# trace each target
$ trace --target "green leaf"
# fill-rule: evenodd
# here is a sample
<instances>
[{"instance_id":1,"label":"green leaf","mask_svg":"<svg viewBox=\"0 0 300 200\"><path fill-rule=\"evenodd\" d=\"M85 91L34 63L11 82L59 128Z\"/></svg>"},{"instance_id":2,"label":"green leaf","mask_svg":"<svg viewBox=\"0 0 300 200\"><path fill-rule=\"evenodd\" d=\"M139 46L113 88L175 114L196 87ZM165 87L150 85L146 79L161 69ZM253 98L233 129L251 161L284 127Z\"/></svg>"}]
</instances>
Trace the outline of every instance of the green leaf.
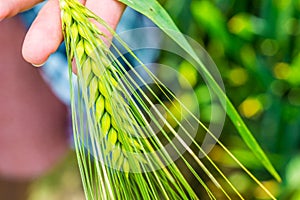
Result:
<instances>
[{"instance_id":1,"label":"green leaf","mask_svg":"<svg viewBox=\"0 0 300 200\"><path fill-rule=\"evenodd\" d=\"M260 161L271 174L279 181L281 181L281 179L262 149L257 142L232 104L224 92L206 68L195 52L182 34L177 33L181 33L175 24L168 14L160 4L155 0L118 0L123 3L146 16L150 19L182 48L198 63L208 83L214 91L221 101L225 98L225 102L222 104L228 115L237 129L239 133L247 145L253 152Z\"/></svg>"}]
</instances>

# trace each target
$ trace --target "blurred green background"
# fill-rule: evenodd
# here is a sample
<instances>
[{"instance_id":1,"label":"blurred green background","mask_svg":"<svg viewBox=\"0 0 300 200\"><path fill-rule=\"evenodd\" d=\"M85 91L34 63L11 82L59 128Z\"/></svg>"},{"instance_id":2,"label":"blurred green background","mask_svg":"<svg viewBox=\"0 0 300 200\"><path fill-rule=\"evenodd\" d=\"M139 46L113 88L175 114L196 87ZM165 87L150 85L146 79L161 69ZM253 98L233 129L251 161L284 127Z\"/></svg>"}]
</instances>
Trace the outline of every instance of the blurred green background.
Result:
<instances>
[{"instance_id":1,"label":"blurred green background","mask_svg":"<svg viewBox=\"0 0 300 200\"><path fill-rule=\"evenodd\" d=\"M241 1L233 0L167 0L161 1L183 33L198 41L208 52L218 67L223 79L226 88L226 92L252 132L268 155L283 179L283 183L277 183L263 168L245 146L231 122L227 119L221 138L225 144L263 183L279 199L300 200L300 79L300 0L245 0ZM32 185L30 200L45 199L83 199L78 173L75 164L73 153L62 165L48 175L38 180ZM247 199L267 199L266 195L221 151L216 147L210 154L214 161L220 165L228 177L238 188ZM177 64L182 73L190 78L195 73L185 62ZM206 88L200 81L194 80L195 90L200 97L208 94ZM220 195L219 199L224 199Z\"/></svg>"},{"instance_id":2,"label":"blurred green background","mask_svg":"<svg viewBox=\"0 0 300 200\"><path fill-rule=\"evenodd\" d=\"M222 140L245 165L280 199L291 199L296 200L300 199L300 65L300 0L246 0L242 1L230 0L184 0L173 0L164 2L167 9L182 31L199 42L208 52L216 64L222 76L226 89L227 94L244 119L250 129L270 158L284 180L281 184L273 181L271 176L266 172L244 145L228 119L222 134ZM238 170L234 170L235 166L219 151L215 148L211 155L215 161L221 164L228 172L227 174L232 181L238 185L247 199L265 199L266 197L245 175ZM200 88L204 86L199 84L195 86Z\"/></svg>"}]
</instances>

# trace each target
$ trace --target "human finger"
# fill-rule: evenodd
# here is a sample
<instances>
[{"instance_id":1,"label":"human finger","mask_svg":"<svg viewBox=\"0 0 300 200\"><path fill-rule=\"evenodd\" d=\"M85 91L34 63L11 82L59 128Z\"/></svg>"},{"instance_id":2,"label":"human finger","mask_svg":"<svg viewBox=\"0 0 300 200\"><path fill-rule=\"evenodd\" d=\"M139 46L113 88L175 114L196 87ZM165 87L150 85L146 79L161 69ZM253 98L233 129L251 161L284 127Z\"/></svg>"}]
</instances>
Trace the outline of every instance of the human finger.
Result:
<instances>
[{"instance_id":1,"label":"human finger","mask_svg":"<svg viewBox=\"0 0 300 200\"><path fill-rule=\"evenodd\" d=\"M0 21L5 18L14 16L15 15L32 7L40 2L44 1L42 0L1 0L0 3Z\"/></svg>"},{"instance_id":2,"label":"human finger","mask_svg":"<svg viewBox=\"0 0 300 200\"><path fill-rule=\"evenodd\" d=\"M44 64L50 55L56 51L61 43L63 39L62 29L61 24L61 17L59 4L59 0L49 0L46 4L41 10L31 26L26 36L23 44L22 53L24 58L27 62L31 63L35 66L40 66ZM80 0L81 3L85 3L85 0Z\"/></svg>"},{"instance_id":3,"label":"human finger","mask_svg":"<svg viewBox=\"0 0 300 200\"><path fill-rule=\"evenodd\" d=\"M56 51L62 41L63 37L62 33L60 15L59 2L56 0L49 0L46 4L41 10L27 33L23 44L22 53L25 60L32 64L37 66L41 65L46 61L50 54Z\"/></svg>"},{"instance_id":4,"label":"human finger","mask_svg":"<svg viewBox=\"0 0 300 200\"><path fill-rule=\"evenodd\" d=\"M88 8L105 21L111 28L116 29L117 26L125 8L125 5L116 0L87 0L86 5L87 9ZM104 28L103 26L99 25L98 26L102 32L110 38L112 37L109 31Z\"/></svg>"}]
</instances>

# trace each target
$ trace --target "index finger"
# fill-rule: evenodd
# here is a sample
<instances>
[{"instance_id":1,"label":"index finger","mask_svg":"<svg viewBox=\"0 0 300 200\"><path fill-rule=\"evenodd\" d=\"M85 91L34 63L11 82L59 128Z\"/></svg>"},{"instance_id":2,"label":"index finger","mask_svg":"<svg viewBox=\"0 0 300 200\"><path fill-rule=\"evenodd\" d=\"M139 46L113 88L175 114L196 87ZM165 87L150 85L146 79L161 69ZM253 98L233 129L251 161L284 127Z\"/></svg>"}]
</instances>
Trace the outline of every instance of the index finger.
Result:
<instances>
[{"instance_id":1,"label":"index finger","mask_svg":"<svg viewBox=\"0 0 300 200\"><path fill-rule=\"evenodd\" d=\"M14 16L20 12L24 11L43 1L44 0L4 0L6 1L2 0L0 2L0 21L5 18Z\"/></svg>"}]
</instances>

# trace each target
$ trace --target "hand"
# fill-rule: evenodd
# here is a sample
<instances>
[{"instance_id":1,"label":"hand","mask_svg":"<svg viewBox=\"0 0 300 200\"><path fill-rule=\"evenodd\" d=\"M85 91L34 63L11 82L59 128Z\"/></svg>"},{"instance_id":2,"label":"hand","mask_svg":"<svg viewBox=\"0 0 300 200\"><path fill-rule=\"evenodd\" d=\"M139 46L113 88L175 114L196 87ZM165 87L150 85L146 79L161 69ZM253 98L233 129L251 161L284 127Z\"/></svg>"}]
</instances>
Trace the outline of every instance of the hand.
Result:
<instances>
[{"instance_id":1,"label":"hand","mask_svg":"<svg viewBox=\"0 0 300 200\"><path fill-rule=\"evenodd\" d=\"M22 53L25 60L30 63L36 66L39 66L46 62L50 54L56 51L63 39L60 16L59 0L49 0L46 4L41 10L29 30L26 36L23 44ZM116 28L125 6L116 0L80 0L81 4L82 3L96 14L106 21L112 28ZM16 15L18 13L28 9L41 2L43 0L2 0L0 3L0 20L9 17Z\"/></svg>"}]
</instances>

